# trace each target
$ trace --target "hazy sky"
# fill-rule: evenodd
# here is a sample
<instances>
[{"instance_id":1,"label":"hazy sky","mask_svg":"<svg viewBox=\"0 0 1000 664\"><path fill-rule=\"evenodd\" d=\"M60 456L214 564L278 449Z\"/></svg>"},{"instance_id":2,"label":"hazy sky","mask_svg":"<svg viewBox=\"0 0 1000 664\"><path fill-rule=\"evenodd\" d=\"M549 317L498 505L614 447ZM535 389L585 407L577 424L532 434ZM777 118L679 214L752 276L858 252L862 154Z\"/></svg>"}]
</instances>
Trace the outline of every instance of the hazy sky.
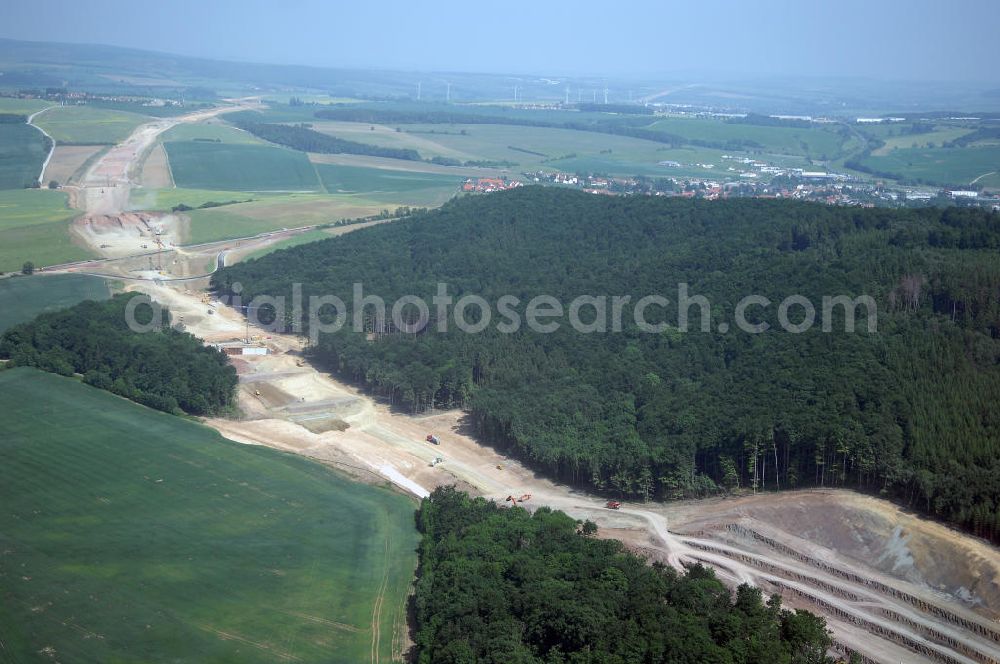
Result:
<instances>
[{"instance_id":1,"label":"hazy sky","mask_svg":"<svg viewBox=\"0 0 1000 664\"><path fill-rule=\"evenodd\" d=\"M261 62L396 69L615 75L644 75L683 72L777 75L836 75L919 80L1000 80L1000 3L996 0L892 0L800 0L589 2L451 1L353 2L224 0L129 0L1 0L0 36L20 39L101 43L216 58Z\"/></svg>"}]
</instances>

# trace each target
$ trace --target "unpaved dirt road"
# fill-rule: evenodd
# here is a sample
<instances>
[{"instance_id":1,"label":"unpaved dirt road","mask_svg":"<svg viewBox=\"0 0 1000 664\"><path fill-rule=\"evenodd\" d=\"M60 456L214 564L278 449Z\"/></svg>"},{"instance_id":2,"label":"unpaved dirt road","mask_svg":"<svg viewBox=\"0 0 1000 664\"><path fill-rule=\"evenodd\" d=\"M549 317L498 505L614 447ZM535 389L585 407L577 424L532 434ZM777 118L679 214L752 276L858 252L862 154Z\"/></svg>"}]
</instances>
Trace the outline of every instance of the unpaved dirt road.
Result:
<instances>
[{"instance_id":1,"label":"unpaved dirt road","mask_svg":"<svg viewBox=\"0 0 1000 664\"><path fill-rule=\"evenodd\" d=\"M433 487L451 483L504 504L507 496L531 495L523 507L546 505L598 523L604 536L616 537L648 556L676 567L699 561L714 568L729 584L749 583L781 595L786 605L812 609L826 616L840 652L856 651L869 661L889 663L945 662L962 664L1000 662L1000 557L995 547L906 513L884 501L843 491L819 490L667 504L625 504L619 511L604 508L604 499L549 481L473 438L463 413L447 412L416 416L395 412L302 361L303 340L293 336L254 331L270 354L233 358L240 375L239 403L246 417L240 420L210 419L205 422L232 440L288 451L342 468L362 478L377 476L415 495L424 497ZM135 272L130 287L170 306L176 321L182 320L187 330L211 343L232 342L246 335L245 319L221 303L206 302L205 279L177 283ZM114 216L125 211L121 195L94 195L92 211ZM112 160L106 165L128 181L129 164ZM439 447L423 441L429 432L442 439ZM139 155L134 146L121 157Z\"/></svg>"}]
</instances>

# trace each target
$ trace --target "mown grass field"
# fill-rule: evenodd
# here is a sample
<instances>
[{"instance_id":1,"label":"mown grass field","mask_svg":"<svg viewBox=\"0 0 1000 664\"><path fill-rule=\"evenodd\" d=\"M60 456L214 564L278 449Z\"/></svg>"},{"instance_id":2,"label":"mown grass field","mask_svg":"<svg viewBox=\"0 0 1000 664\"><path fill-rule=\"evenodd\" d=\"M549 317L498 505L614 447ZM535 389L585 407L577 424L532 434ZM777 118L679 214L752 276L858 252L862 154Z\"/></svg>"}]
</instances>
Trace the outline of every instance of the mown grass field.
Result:
<instances>
[{"instance_id":1,"label":"mown grass field","mask_svg":"<svg viewBox=\"0 0 1000 664\"><path fill-rule=\"evenodd\" d=\"M960 185L967 184L985 174L1000 171L1000 147L968 147L964 148L902 148L894 150L884 156L869 156L861 162L876 171L890 173L898 179L917 181L939 185Z\"/></svg>"},{"instance_id":2,"label":"mown grass field","mask_svg":"<svg viewBox=\"0 0 1000 664\"><path fill-rule=\"evenodd\" d=\"M565 129L500 125L401 125L403 132L396 132L395 128L376 125L373 133L367 123L324 122L315 124L316 129L341 137L381 145L417 149L424 158L441 156L464 161L505 161L514 163L510 170L516 173L535 170L601 173L613 175L636 175L676 177L722 177L731 163L721 160L722 154L737 154L737 151L689 146L674 148L658 142L628 137ZM768 163L792 167L808 166L805 156L793 154L767 156ZM667 160L682 163L681 168L668 168L658 164ZM714 164L714 169L703 169L698 163Z\"/></svg>"},{"instance_id":3,"label":"mown grass field","mask_svg":"<svg viewBox=\"0 0 1000 664\"><path fill-rule=\"evenodd\" d=\"M262 145L236 144L187 141L165 143L175 184L183 188L243 191L316 191L320 187L315 170L305 153Z\"/></svg>"},{"instance_id":4,"label":"mown grass field","mask_svg":"<svg viewBox=\"0 0 1000 664\"><path fill-rule=\"evenodd\" d=\"M896 149L938 147L947 142L953 141L962 136L971 133L972 129L965 127L938 126L931 131L925 133L915 134L902 133L901 128L897 128L897 132L886 134L882 138L884 145L873 152L874 156L886 156Z\"/></svg>"},{"instance_id":5,"label":"mown grass field","mask_svg":"<svg viewBox=\"0 0 1000 664\"><path fill-rule=\"evenodd\" d=\"M39 267L89 258L91 254L71 241L68 224L77 213L67 207L67 195L60 191L41 189L0 191L0 273L20 270L24 262L30 261Z\"/></svg>"},{"instance_id":6,"label":"mown grass field","mask_svg":"<svg viewBox=\"0 0 1000 664\"><path fill-rule=\"evenodd\" d=\"M390 491L352 482L315 463L267 449L230 443L206 427L140 406L69 379L23 368L0 372L0 409L5 415L0 442L0 598L0 641L5 661L122 662L371 662L374 604L382 595L379 652L382 661L391 661L393 630L403 624L406 593L415 567L414 503Z\"/></svg>"},{"instance_id":7,"label":"mown grass field","mask_svg":"<svg viewBox=\"0 0 1000 664\"><path fill-rule=\"evenodd\" d=\"M573 154L580 156L604 156L615 162L640 162L654 165L662 158L658 154L667 147L657 142L628 137L567 129L505 125L399 125L403 132L396 132L394 127L378 126L373 133L367 123L321 122L314 125L317 130L347 139L392 147L414 148L425 158L440 156L466 161L475 160L509 161L517 164L517 170L532 170L545 167L547 161Z\"/></svg>"},{"instance_id":8,"label":"mown grass field","mask_svg":"<svg viewBox=\"0 0 1000 664\"><path fill-rule=\"evenodd\" d=\"M720 119L679 117L670 117L654 121L648 128L689 139L716 142L739 141L752 141L762 146L760 150L785 154L808 155L814 158L832 158L838 154L845 139L837 134L835 130L821 127L798 128L794 127L776 127L731 123Z\"/></svg>"},{"instance_id":9,"label":"mown grass field","mask_svg":"<svg viewBox=\"0 0 1000 664\"><path fill-rule=\"evenodd\" d=\"M317 164L316 168L325 187L331 193L357 193L372 196L388 202L407 202L413 205L438 205L456 193L464 178L456 175L449 175L324 164Z\"/></svg>"},{"instance_id":10,"label":"mown grass field","mask_svg":"<svg viewBox=\"0 0 1000 664\"><path fill-rule=\"evenodd\" d=\"M313 229L277 242L269 246L250 253L245 256L243 260L255 259L282 249L285 249L304 244L329 238L333 236L325 230L317 229Z\"/></svg>"},{"instance_id":11,"label":"mown grass field","mask_svg":"<svg viewBox=\"0 0 1000 664\"><path fill-rule=\"evenodd\" d=\"M274 230L320 224L373 215L384 209L392 210L400 204L392 201L355 194L292 193L288 194L190 189L133 189L129 205L134 209L167 211L180 204L195 208L206 202L245 201L240 203L185 212L191 219L189 243L199 243L254 235ZM453 187L446 191L453 192Z\"/></svg>"},{"instance_id":12,"label":"mown grass field","mask_svg":"<svg viewBox=\"0 0 1000 664\"><path fill-rule=\"evenodd\" d=\"M199 243L239 237L244 237L284 228L291 228L335 222L339 220L370 216L384 209L392 209L397 206L381 200L372 200L364 196L349 194L330 195L314 194L293 194L264 198L253 202L199 210L193 210L186 213L190 218L190 243Z\"/></svg>"},{"instance_id":13,"label":"mown grass field","mask_svg":"<svg viewBox=\"0 0 1000 664\"><path fill-rule=\"evenodd\" d=\"M226 143L266 145L264 141L258 139L248 132L244 131L233 126L216 122L188 123L179 124L165 132L160 139L165 142L202 141L215 141Z\"/></svg>"},{"instance_id":14,"label":"mown grass field","mask_svg":"<svg viewBox=\"0 0 1000 664\"><path fill-rule=\"evenodd\" d=\"M0 113L8 113L29 115L52 105L52 103L44 100L32 99L24 99L0 97Z\"/></svg>"},{"instance_id":15,"label":"mown grass field","mask_svg":"<svg viewBox=\"0 0 1000 664\"><path fill-rule=\"evenodd\" d=\"M163 189L141 188L135 188L131 191L129 204L132 209L145 210L168 210L175 206L183 204L192 207L197 207L205 203L212 202L245 201L254 200L273 195L265 195L240 191L226 191L206 189L176 188Z\"/></svg>"},{"instance_id":16,"label":"mown grass field","mask_svg":"<svg viewBox=\"0 0 1000 664\"><path fill-rule=\"evenodd\" d=\"M111 295L108 282L102 278L84 275L70 274L40 275L35 276L10 278L0 280L0 332L16 324L30 320L41 313L70 307L84 300L105 300Z\"/></svg>"},{"instance_id":17,"label":"mown grass field","mask_svg":"<svg viewBox=\"0 0 1000 664\"><path fill-rule=\"evenodd\" d=\"M96 144L109 144L121 142L139 125L151 121L150 117L131 112L99 108L88 106L60 106L42 113L35 119L35 123L43 128L59 143Z\"/></svg>"},{"instance_id":18,"label":"mown grass field","mask_svg":"<svg viewBox=\"0 0 1000 664\"><path fill-rule=\"evenodd\" d=\"M37 182L42 166L48 153L47 141L39 130L23 122L22 124L0 124L0 190L22 188Z\"/></svg>"}]
</instances>

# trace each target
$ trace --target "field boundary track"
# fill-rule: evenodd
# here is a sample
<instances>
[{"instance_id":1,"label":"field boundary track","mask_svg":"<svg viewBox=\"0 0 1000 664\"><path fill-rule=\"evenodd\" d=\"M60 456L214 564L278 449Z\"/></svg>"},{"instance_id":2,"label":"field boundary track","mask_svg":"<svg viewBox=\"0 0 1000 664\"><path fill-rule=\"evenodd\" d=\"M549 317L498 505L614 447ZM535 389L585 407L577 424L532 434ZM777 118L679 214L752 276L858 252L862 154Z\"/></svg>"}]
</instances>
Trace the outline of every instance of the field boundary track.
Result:
<instances>
[{"instance_id":1,"label":"field boundary track","mask_svg":"<svg viewBox=\"0 0 1000 664\"><path fill-rule=\"evenodd\" d=\"M56 145L55 139L44 129L40 126L33 123L34 119L39 115L58 106L52 105L33 113L27 118L27 123L42 133L48 139L50 144L49 151L41 167L37 181L41 185L43 184L44 174L54 153Z\"/></svg>"}]
</instances>

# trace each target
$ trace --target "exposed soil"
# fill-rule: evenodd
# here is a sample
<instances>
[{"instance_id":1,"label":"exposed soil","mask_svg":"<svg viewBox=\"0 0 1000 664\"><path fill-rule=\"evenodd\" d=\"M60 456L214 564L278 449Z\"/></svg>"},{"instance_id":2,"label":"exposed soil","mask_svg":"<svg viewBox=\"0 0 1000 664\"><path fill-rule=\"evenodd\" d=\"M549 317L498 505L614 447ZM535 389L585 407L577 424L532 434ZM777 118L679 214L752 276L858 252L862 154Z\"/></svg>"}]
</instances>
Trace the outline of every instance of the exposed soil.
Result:
<instances>
[{"instance_id":1,"label":"exposed soil","mask_svg":"<svg viewBox=\"0 0 1000 664\"><path fill-rule=\"evenodd\" d=\"M94 214L86 214L74 220L71 226L71 233L97 252L106 257L125 257L167 249L182 244L188 233L189 219L183 215L149 212L125 212L116 215Z\"/></svg>"},{"instance_id":2,"label":"exposed soil","mask_svg":"<svg viewBox=\"0 0 1000 664\"><path fill-rule=\"evenodd\" d=\"M43 185L53 180L62 185L70 184L80 175L79 171L89 159L103 149L103 146L81 146L61 145L57 144L53 152L42 178Z\"/></svg>"},{"instance_id":3,"label":"exposed soil","mask_svg":"<svg viewBox=\"0 0 1000 664\"><path fill-rule=\"evenodd\" d=\"M157 143L149 152L145 159L143 160L139 182L143 187L153 189L170 188L174 185L167 155L162 143Z\"/></svg>"}]
</instances>

